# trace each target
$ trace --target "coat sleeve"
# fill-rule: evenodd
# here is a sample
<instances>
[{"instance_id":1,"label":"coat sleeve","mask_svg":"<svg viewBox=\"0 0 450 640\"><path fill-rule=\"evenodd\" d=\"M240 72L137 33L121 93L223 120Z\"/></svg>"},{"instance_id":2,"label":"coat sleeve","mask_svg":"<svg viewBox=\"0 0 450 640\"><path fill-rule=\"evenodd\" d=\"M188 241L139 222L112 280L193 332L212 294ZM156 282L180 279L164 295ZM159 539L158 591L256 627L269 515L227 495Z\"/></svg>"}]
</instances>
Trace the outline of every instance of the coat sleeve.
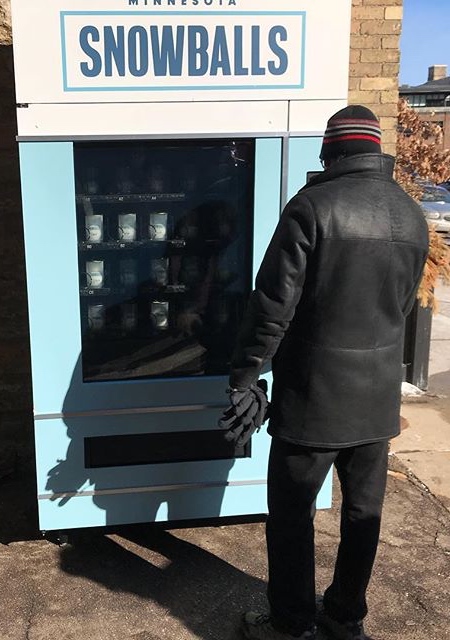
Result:
<instances>
[{"instance_id":1,"label":"coat sleeve","mask_svg":"<svg viewBox=\"0 0 450 640\"><path fill-rule=\"evenodd\" d=\"M268 247L256 278L255 288L251 295L239 332L231 364L230 387L244 389L257 380L264 364L274 356L282 339L290 324L301 296L306 274L306 269L308 256L314 249L316 241L316 226L314 210L305 194L298 194L287 204Z\"/></svg>"}]
</instances>

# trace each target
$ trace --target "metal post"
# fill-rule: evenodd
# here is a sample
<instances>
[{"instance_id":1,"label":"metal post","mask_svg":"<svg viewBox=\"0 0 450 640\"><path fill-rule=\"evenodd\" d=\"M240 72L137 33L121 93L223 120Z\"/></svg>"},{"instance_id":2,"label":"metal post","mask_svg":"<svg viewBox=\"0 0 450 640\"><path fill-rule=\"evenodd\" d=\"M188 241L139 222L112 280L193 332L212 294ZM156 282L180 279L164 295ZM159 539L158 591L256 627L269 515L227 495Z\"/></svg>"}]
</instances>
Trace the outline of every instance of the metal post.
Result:
<instances>
[{"instance_id":1,"label":"metal post","mask_svg":"<svg viewBox=\"0 0 450 640\"><path fill-rule=\"evenodd\" d=\"M415 305L406 320L404 348L404 362L406 370L405 380L410 383L423 390L428 389L428 372L430 352L431 331L432 319L432 311L430 307L424 308L416 301Z\"/></svg>"}]
</instances>

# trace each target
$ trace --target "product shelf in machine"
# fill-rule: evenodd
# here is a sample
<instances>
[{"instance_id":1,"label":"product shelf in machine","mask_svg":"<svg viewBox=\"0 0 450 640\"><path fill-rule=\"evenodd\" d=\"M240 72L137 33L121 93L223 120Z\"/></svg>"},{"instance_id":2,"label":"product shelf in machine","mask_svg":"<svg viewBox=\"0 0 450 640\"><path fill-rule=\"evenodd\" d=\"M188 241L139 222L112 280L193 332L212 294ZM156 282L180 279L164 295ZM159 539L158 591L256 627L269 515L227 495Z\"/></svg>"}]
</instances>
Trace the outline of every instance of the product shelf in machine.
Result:
<instances>
[{"instance_id":1,"label":"product shelf in machine","mask_svg":"<svg viewBox=\"0 0 450 640\"><path fill-rule=\"evenodd\" d=\"M187 198L185 193L154 193L150 194L79 194L75 197L77 203L89 202L93 204L98 203L125 203L133 204L151 202L178 202L183 201Z\"/></svg>"}]
</instances>

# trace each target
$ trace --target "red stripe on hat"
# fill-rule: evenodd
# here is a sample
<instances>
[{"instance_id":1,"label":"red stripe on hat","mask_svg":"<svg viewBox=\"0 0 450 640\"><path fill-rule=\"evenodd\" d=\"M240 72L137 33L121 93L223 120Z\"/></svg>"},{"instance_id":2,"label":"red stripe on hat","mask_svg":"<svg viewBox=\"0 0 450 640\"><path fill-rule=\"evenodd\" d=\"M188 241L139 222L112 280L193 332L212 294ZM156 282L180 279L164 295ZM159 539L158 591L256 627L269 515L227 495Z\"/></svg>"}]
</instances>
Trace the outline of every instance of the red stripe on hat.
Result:
<instances>
[{"instance_id":1,"label":"red stripe on hat","mask_svg":"<svg viewBox=\"0 0 450 640\"><path fill-rule=\"evenodd\" d=\"M359 135L347 135L339 136L323 140L323 144L327 144L337 142L349 140L365 140L375 142L376 144L380 144L380 139L374 136L367 135L363 135L357 134Z\"/></svg>"}]
</instances>

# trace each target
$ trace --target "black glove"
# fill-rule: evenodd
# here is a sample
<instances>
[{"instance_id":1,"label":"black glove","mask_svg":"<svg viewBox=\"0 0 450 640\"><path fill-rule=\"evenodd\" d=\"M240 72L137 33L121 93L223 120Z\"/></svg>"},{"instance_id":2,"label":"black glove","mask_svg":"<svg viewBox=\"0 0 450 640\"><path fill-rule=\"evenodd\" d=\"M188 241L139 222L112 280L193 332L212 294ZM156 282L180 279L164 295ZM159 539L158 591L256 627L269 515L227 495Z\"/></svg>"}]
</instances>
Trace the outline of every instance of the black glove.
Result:
<instances>
[{"instance_id":1,"label":"black glove","mask_svg":"<svg viewBox=\"0 0 450 640\"><path fill-rule=\"evenodd\" d=\"M268 412L269 404L267 396L267 382L263 379L244 390L230 390L230 407L226 409L222 417L219 421L219 427L226 430L225 437L226 441L235 441L237 446L244 446L249 440L255 431L259 431L260 427L268 417Z\"/></svg>"}]
</instances>

